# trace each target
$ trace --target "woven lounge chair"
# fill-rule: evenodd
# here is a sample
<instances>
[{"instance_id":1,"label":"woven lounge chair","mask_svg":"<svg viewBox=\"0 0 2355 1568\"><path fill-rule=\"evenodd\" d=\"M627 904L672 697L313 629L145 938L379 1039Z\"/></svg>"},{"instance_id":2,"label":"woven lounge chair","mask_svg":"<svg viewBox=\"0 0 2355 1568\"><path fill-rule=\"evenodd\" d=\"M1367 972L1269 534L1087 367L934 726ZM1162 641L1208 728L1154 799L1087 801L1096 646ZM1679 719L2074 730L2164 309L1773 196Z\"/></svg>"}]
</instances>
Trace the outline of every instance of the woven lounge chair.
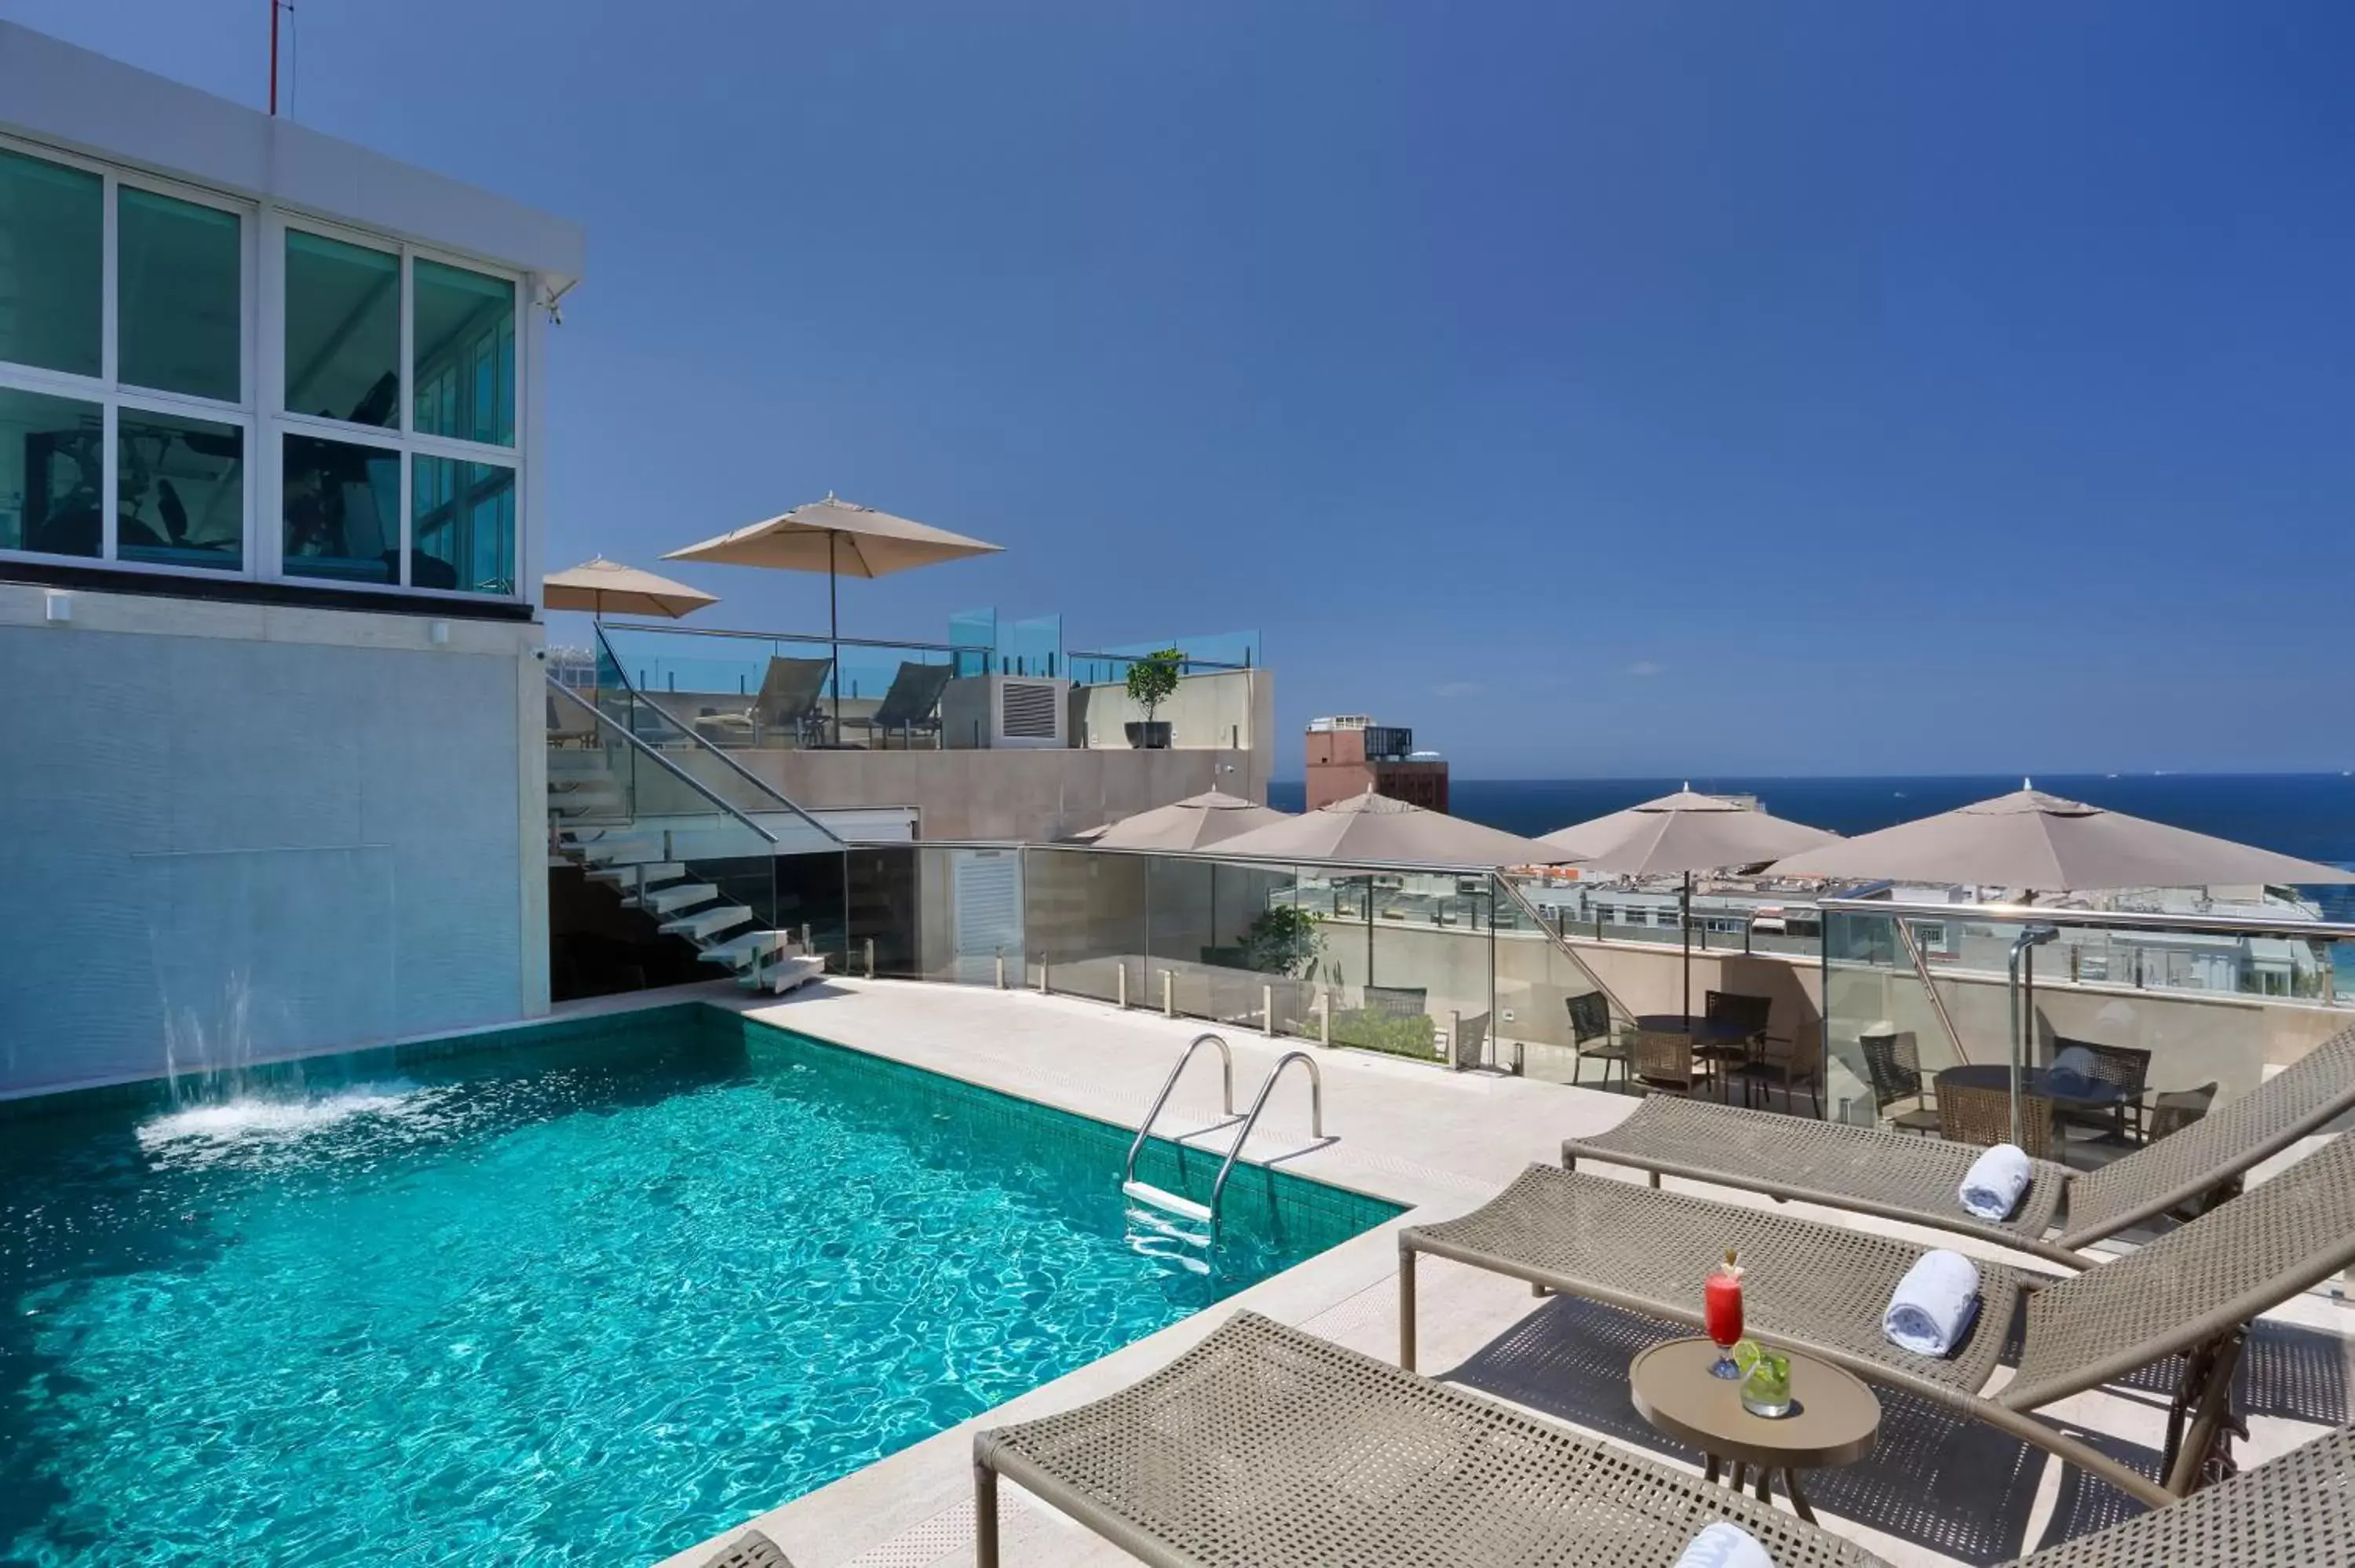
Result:
<instances>
[{"instance_id":1,"label":"woven lounge chair","mask_svg":"<svg viewBox=\"0 0 2355 1568\"><path fill-rule=\"evenodd\" d=\"M730 1542L717 1555L708 1560L702 1568L794 1568L792 1562L773 1542L757 1531L748 1530Z\"/></svg>"},{"instance_id":2,"label":"woven lounge chair","mask_svg":"<svg viewBox=\"0 0 2355 1568\"><path fill-rule=\"evenodd\" d=\"M1167 1568L1316 1568L1376 1562L1446 1568L1546 1563L1550 1568L1668 1568L1706 1524L1726 1520L1755 1536L1779 1568L1881 1564L1865 1548L1687 1471L1581 1436L1245 1312L1168 1367L1128 1389L1065 1414L975 1435L977 1563L997 1568L996 1478L1005 1475L1145 1563ZM2355 1428L2344 1429L2197 1495L2010 1564L2010 1568L2304 1568L2355 1562Z\"/></svg>"},{"instance_id":3,"label":"woven lounge chair","mask_svg":"<svg viewBox=\"0 0 2355 1568\"><path fill-rule=\"evenodd\" d=\"M879 733L887 739L895 733L900 736L903 747L911 747L917 735L939 737L941 727L939 710L942 697L955 671L953 665L902 662L875 712L866 719L845 721L861 724L871 739Z\"/></svg>"},{"instance_id":4,"label":"woven lounge chair","mask_svg":"<svg viewBox=\"0 0 2355 1568\"><path fill-rule=\"evenodd\" d=\"M1487 1205L1463 1217L1400 1233L1401 1363L1413 1368L1415 1257L1426 1253L1670 1321L1700 1323L1706 1272L1730 1245L1745 1263L1745 1326L1752 1337L1818 1354L1870 1379L1923 1395L2059 1457L2147 1503L2188 1491L2230 1420L2231 1383L2248 1320L2355 1263L2355 1139L2339 1138L2271 1181L2126 1255L2081 1274L2057 1278L1993 1263L1980 1264L1982 1308L1967 1338L1944 1360L1902 1351L1882 1334L1882 1314L1900 1279L1928 1249L1885 1235L1545 1166L1532 1166ZM2164 1489L2028 1414L2180 1353L2187 1359L2169 1419ZM1993 1399L1985 1396L2019 1305L2027 1314L2017 1372Z\"/></svg>"},{"instance_id":5,"label":"woven lounge chair","mask_svg":"<svg viewBox=\"0 0 2355 1568\"><path fill-rule=\"evenodd\" d=\"M2009 1221L1983 1223L1961 1209L1956 1193L1979 1149L1886 1131L1668 1098L1652 1098L1610 1131L1564 1142L1564 1164L1592 1160L1697 1181L1976 1234L2073 1269L2093 1266L2077 1251L2144 1222L2230 1194L2247 1170L2355 1107L2355 1029L2336 1035L2251 1093L2204 1116L2169 1123L2169 1135L2091 1172L2037 1160L2030 1188ZM2058 1237L2047 1236L2065 1199L2068 1215Z\"/></svg>"}]
</instances>

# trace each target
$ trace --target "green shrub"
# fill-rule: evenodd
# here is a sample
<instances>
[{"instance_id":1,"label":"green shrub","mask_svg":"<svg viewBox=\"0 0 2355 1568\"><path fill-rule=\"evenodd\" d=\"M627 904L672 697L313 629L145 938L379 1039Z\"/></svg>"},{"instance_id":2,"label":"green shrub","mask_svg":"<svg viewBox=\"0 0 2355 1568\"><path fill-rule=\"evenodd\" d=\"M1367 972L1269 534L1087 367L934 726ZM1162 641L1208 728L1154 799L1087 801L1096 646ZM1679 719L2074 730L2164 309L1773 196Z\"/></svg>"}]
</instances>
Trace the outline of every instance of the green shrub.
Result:
<instances>
[{"instance_id":1,"label":"green shrub","mask_svg":"<svg viewBox=\"0 0 2355 1568\"><path fill-rule=\"evenodd\" d=\"M1401 1016L1371 1010L1352 1010L1334 1014L1330 1033L1334 1044L1427 1060L1437 1059L1435 1022L1428 1013Z\"/></svg>"}]
</instances>

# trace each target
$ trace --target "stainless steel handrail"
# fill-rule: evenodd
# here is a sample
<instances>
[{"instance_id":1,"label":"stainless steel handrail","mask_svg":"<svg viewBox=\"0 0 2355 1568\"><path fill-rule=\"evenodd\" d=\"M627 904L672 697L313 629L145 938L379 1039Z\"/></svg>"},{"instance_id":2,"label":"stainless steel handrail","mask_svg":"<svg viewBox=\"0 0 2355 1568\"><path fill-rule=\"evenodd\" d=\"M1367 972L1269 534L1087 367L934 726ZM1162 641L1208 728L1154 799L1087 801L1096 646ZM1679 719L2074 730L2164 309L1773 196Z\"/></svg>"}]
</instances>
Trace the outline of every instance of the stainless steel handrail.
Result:
<instances>
[{"instance_id":1,"label":"stainless steel handrail","mask_svg":"<svg viewBox=\"0 0 2355 1568\"><path fill-rule=\"evenodd\" d=\"M1928 967L1925 953L1906 919L1901 917L1891 922L1911 956L1916 976L1922 984L1959 1061L1967 1065L1970 1058Z\"/></svg>"},{"instance_id":2,"label":"stainless steel handrail","mask_svg":"<svg viewBox=\"0 0 2355 1568\"><path fill-rule=\"evenodd\" d=\"M848 842L794 802L728 756L727 752L677 718L628 682L627 671L621 670L626 692L637 702L653 710L672 729L716 758L737 776L806 823L839 847L847 848ZM591 629L618 670L622 664L618 655L606 640L602 623Z\"/></svg>"},{"instance_id":3,"label":"stainless steel handrail","mask_svg":"<svg viewBox=\"0 0 2355 1568\"><path fill-rule=\"evenodd\" d=\"M1323 1133L1321 1072L1315 1059L1305 1051L1294 1050L1282 1056L1269 1073L1245 1117L1234 1142L1221 1164L1212 1188L1209 1204L1212 1224L1217 1225L1222 1191L1275 1085L1286 1067L1297 1061L1308 1069L1312 1089L1312 1141L1320 1144L1328 1141Z\"/></svg>"},{"instance_id":4,"label":"stainless steel handrail","mask_svg":"<svg viewBox=\"0 0 2355 1568\"><path fill-rule=\"evenodd\" d=\"M1217 1045L1222 1061L1223 1106L1227 1119L1198 1131L1205 1132L1227 1126L1237 1120L1234 1101L1234 1073L1231 1049L1220 1035L1210 1031L1197 1035L1188 1045L1155 1098L1132 1143L1123 1171L1123 1186L1134 1182L1135 1164L1154 1123L1197 1050L1206 1043Z\"/></svg>"},{"instance_id":5,"label":"stainless steel handrail","mask_svg":"<svg viewBox=\"0 0 2355 1568\"><path fill-rule=\"evenodd\" d=\"M645 756L670 775L772 845L781 843L781 840L666 758L587 701L549 675L545 678L549 688L590 714L598 725L613 730L626 746ZM636 815L634 799L633 816Z\"/></svg>"},{"instance_id":6,"label":"stainless steel handrail","mask_svg":"<svg viewBox=\"0 0 2355 1568\"><path fill-rule=\"evenodd\" d=\"M2188 931L2215 934L2263 934L2328 941L2355 938L2355 924L2316 920L2084 909L2018 904L1934 904L1870 899L1828 898L1815 901L1817 908L1830 912L1950 921L1963 919L2083 927Z\"/></svg>"},{"instance_id":7,"label":"stainless steel handrail","mask_svg":"<svg viewBox=\"0 0 2355 1568\"><path fill-rule=\"evenodd\" d=\"M1491 873L1493 885L1505 890L1525 916L1565 956L1569 958L1605 997L1614 1013L1631 1024L1636 1016L1583 959L1580 959L1565 938L1547 922L1540 909L1506 876Z\"/></svg>"}]
</instances>

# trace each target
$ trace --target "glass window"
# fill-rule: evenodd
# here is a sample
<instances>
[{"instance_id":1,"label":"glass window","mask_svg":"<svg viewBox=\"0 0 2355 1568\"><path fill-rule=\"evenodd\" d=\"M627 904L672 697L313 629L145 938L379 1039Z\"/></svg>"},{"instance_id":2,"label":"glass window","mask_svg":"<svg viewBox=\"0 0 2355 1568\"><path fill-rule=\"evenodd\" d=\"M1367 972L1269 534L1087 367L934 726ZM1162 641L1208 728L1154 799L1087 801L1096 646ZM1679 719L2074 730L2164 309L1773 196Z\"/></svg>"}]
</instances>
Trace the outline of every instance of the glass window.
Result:
<instances>
[{"instance_id":1,"label":"glass window","mask_svg":"<svg viewBox=\"0 0 2355 1568\"><path fill-rule=\"evenodd\" d=\"M515 471L506 466L419 455L412 461L411 586L508 596L515 591L516 551Z\"/></svg>"},{"instance_id":2,"label":"glass window","mask_svg":"<svg viewBox=\"0 0 2355 1568\"><path fill-rule=\"evenodd\" d=\"M241 568L244 500L242 429L237 426L125 408L117 415L117 556L123 560L235 570Z\"/></svg>"},{"instance_id":3,"label":"glass window","mask_svg":"<svg viewBox=\"0 0 2355 1568\"><path fill-rule=\"evenodd\" d=\"M241 260L240 220L235 214L123 185L117 189L118 377L121 383L232 402L241 401Z\"/></svg>"},{"instance_id":4,"label":"glass window","mask_svg":"<svg viewBox=\"0 0 2355 1568\"><path fill-rule=\"evenodd\" d=\"M292 434L282 437L282 482L283 573L371 583L396 583L399 579L400 456L396 450Z\"/></svg>"},{"instance_id":5,"label":"glass window","mask_svg":"<svg viewBox=\"0 0 2355 1568\"><path fill-rule=\"evenodd\" d=\"M98 556L102 546L102 408L95 403L0 387L0 547L79 556Z\"/></svg>"},{"instance_id":6,"label":"glass window","mask_svg":"<svg viewBox=\"0 0 2355 1568\"><path fill-rule=\"evenodd\" d=\"M96 175L0 149L0 360L94 377L101 372L103 184Z\"/></svg>"},{"instance_id":7,"label":"glass window","mask_svg":"<svg viewBox=\"0 0 2355 1568\"><path fill-rule=\"evenodd\" d=\"M285 407L288 411L378 427L399 424L400 263L398 256L290 228L285 245Z\"/></svg>"},{"instance_id":8,"label":"glass window","mask_svg":"<svg viewBox=\"0 0 2355 1568\"><path fill-rule=\"evenodd\" d=\"M515 372L515 285L511 282L421 258L414 263L412 282L415 355L413 430L417 433L507 446L514 445Z\"/></svg>"}]
</instances>

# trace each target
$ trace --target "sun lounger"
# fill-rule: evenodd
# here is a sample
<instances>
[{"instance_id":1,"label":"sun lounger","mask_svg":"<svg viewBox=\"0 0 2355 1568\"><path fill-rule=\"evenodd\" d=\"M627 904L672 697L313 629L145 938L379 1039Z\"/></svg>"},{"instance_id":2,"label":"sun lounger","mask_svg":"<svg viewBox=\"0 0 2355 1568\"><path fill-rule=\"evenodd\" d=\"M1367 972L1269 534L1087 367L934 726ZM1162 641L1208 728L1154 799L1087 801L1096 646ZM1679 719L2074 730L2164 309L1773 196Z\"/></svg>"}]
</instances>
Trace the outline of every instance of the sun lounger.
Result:
<instances>
[{"instance_id":1,"label":"sun lounger","mask_svg":"<svg viewBox=\"0 0 2355 1568\"><path fill-rule=\"evenodd\" d=\"M977 1563L998 1565L996 1480L1002 1474L1145 1563L1165 1568L1324 1568L1333 1564L1414 1563L1419 1568L1668 1568L1705 1526L1724 1520L1753 1534L1780 1568L1880 1564L1865 1548L1688 1471L1582 1436L1245 1311L1169 1366L1132 1387L1064 1414L975 1435ZM2355 1428L2345 1429L2192 1497L2015 1563L2010 1568L2303 1568L2355 1562Z\"/></svg>"},{"instance_id":2,"label":"sun lounger","mask_svg":"<svg viewBox=\"0 0 2355 1568\"><path fill-rule=\"evenodd\" d=\"M1704 1525L1725 1519L1757 1537L1779 1568L1879 1564L1872 1553L1739 1493L1420 1377L1245 1311L1172 1364L1135 1386L1066 1414L975 1434L976 1560L981 1568L997 1568L996 1478L1005 1476L1146 1563L1168 1568L1323 1568L1382 1563L1457 1568L1541 1563L1567 1568L1667 1568Z\"/></svg>"},{"instance_id":3,"label":"sun lounger","mask_svg":"<svg viewBox=\"0 0 2355 1568\"><path fill-rule=\"evenodd\" d=\"M1401 1365L1413 1368L1415 1259L1426 1253L1669 1321L1699 1323L1706 1273L1730 1245L1744 1263L1745 1327L1754 1339L1817 1353L1870 1379L1923 1395L2055 1454L2128 1494L2150 1502L2189 1490L2229 1412L2232 1378L2248 1320L2355 1263L2355 1139L2341 1138L2235 1201L2109 1264L2060 1278L1990 1263L1980 1264L1982 1310L1952 1356L1937 1360L1900 1350L1881 1333L1882 1315L1897 1282L1929 1248L1878 1234L1546 1166L1532 1166L1488 1204L1461 1218L1400 1233ZM2028 1414L2179 1353L2188 1358L2169 1421L2164 1489ZM2025 1325L2017 1372L1993 1398L1985 1396L2018 1307L2025 1303Z\"/></svg>"},{"instance_id":4,"label":"sun lounger","mask_svg":"<svg viewBox=\"0 0 2355 1568\"><path fill-rule=\"evenodd\" d=\"M1974 1146L1670 1097L1653 1097L1609 1132L1564 1141L1563 1164L1598 1160L1667 1175L1887 1217L1979 1236L2075 1269L2092 1266L2078 1251L2138 1224L2230 1192L2250 1168L2355 1107L2355 1029L2338 1033L2251 1093L2094 1171L2079 1171L2042 1160L2016 1214L2002 1224L1980 1221L1962 1209L1956 1196L1963 1177L1981 1150ZM2065 1201L2067 1213L2057 1236L2048 1236Z\"/></svg>"},{"instance_id":5,"label":"sun lounger","mask_svg":"<svg viewBox=\"0 0 2355 1568\"><path fill-rule=\"evenodd\" d=\"M703 1568L794 1568L790 1559L766 1537L757 1531L748 1530L730 1542L718 1555L709 1560Z\"/></svg>"}]
</instances>

